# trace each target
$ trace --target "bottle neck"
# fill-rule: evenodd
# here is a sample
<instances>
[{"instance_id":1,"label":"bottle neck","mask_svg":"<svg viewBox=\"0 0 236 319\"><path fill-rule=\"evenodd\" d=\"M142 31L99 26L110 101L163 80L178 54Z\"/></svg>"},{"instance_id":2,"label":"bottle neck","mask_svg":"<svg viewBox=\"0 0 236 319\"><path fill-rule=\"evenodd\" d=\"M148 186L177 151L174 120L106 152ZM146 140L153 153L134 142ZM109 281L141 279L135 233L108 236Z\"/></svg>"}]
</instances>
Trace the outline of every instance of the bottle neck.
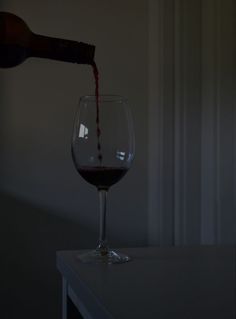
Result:
<instances>
[{"instance_id":1,"label":"bottle neck","mask_svg":"<svg viewBox=\"0 0 236 319\"><path fill-rule=\"evenodd\" d=\"M32 33L30 45L31 51L31 56L56 60L67 62L82 64L92 64L94 59L95 46L80 42L50 37L40 35Z\"/></svg>"}]
</instances>

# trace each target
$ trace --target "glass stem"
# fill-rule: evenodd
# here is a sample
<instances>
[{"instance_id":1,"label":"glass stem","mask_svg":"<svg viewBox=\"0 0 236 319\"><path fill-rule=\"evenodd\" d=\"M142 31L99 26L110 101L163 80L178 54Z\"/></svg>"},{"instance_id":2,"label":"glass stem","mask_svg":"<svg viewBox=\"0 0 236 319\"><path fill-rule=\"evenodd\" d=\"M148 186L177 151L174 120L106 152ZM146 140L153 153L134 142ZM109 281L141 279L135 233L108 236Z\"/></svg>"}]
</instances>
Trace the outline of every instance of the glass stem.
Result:
<instances>
[{"instance_id":1,"label":"glass stem","mask_svg":"<svg viewBox=\"0 0 236 319\"><path fill-rule=\"evenodd\" d=\"M102 255L106 255L108 252L108 247L106 233L106 222L107 204L107 190L101 189L99 191L98 189L99 195L100 213L100 220L99 239L99 243L97 249L101 254Z\"/></svg>"}]
</instances>

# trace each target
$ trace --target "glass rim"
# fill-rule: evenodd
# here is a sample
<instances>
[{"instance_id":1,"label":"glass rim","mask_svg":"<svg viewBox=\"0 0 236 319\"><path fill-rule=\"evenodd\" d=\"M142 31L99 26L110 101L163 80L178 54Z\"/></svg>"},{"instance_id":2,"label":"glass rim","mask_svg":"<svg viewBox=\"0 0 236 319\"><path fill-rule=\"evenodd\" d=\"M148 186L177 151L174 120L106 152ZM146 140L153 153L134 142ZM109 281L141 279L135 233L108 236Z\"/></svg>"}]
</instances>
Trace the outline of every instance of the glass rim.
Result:
<instances>
[{"instance_id":1,"label":"glass rim","mask_svg":"<svg viewBox=\"0 0 236 319\"><path fill-rule=\"evenodd\" d=\"M129 100L125 97L120 95L110 94L99 94L99 96L98 98L100 102L116 102L123 101L121 102L126 102ZM91 102L96 102L96 95L85 95L80 97L80 102L84 101Z\"/></svg>"}]
</instances>

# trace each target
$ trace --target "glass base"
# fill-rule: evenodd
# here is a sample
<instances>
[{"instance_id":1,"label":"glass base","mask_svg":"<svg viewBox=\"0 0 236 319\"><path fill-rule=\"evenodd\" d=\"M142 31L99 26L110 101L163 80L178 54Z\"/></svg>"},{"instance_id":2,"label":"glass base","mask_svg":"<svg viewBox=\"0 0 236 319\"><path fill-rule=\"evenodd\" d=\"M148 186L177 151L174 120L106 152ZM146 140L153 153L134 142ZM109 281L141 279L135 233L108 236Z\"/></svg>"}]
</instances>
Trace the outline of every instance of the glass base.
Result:
<instances>
[{"instance_id":1,"label":"glass base","mask_svg":"<svg viewBox=\"0 0 236 319\"><path fill-rule=\"evenodd\" d=\"M127 262L131 260L132 259L128 256L122 253L111 250L108 250L106 253L102 252L101 251L96 249L96 250L91 251L78 255L77 257L81 262L91 264L119 264Z\"/></svg>"}]
</instances>

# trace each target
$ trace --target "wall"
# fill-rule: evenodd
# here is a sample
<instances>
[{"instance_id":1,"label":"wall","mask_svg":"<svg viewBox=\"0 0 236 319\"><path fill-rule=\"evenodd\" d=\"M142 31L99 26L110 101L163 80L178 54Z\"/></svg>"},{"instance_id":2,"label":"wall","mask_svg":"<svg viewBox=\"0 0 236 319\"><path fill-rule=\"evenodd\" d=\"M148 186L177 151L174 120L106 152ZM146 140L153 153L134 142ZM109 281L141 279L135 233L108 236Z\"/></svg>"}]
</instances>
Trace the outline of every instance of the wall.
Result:
<instances>
[{"instance_id":1,"label":"wall","mask_svg":"<svg viewBox=\"0 0 236 319\"><path fill-rule=\"evenodd\" d=\"M98 223L97 191L82 180L75 170L71 159L70 144L72 125L79 97L94 92L93 76L90 67L37 59L29 59L23 64L15 68L0 71L1 95L0 135L1 151L0 161L1 215L0 246L4 262L1 266L4 277L1 287L1 318L13 318L17 309L17 316L27 318L58 318L60 310L60 279L55 267L55 251L61 249L73 249L94 247L96 243ZM97 1L93 0L81 1L26 1L9 0L0 3L0 10L10 11L22 17L35 33L93 43L97 46L96 59L101 72L101 92L125 95L129 99L133 112L136 131L136 158L131 170L125 178L110 191L108 207L108 229L110 241L114 246L146 245L147 201L147 7L146 1Z\"/></svg>"}]
</instances>

